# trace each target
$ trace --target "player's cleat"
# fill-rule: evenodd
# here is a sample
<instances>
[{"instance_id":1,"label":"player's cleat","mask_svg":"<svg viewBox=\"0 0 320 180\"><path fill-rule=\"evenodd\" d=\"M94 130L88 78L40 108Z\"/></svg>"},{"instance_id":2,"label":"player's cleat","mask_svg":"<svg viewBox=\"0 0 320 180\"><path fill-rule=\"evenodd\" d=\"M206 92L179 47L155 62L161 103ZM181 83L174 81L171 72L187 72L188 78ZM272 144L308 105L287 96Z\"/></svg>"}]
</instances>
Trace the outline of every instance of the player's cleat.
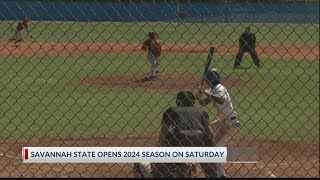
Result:
<instances>
[{"instance_id":1,"label":"player's cleat","mask_svg":"<svg viewBox=\"0 0 320 180\"><path fill-rule=\"evenodd\" d=\"M157 78L157 76L150 76L149 79L152 80L156 80Z\"/></svg>"},{"instance_id":2,"label":"player's cleat","mask_svg":"<svg viewBox=\"0 0 320 180\"><path fill-rule=\"evenodd\" d=\"M223 175L219 178L227 178L226 175Z\"/></svg>"},{"instance_id":3,"label":"player's cleat","mask_svg":"<svg viewBox=\"0 0 320 180\"><path fill-rule=\"evenodd\" d=\"M260 64L256 66L258 70L259 69L262 67L262 66Z\"/></svg>"},{"instance_id":4,"label":"player's cleat","mask_svg":"<svg viewBox=\"0 0 320 180\"><path fill-rule=\"evenodd\" d=\"M146 75L144 79L147 81L154 80L158 79L157 78L157 76L148 75L150 76Z\"/></svg>"}]
</instances>

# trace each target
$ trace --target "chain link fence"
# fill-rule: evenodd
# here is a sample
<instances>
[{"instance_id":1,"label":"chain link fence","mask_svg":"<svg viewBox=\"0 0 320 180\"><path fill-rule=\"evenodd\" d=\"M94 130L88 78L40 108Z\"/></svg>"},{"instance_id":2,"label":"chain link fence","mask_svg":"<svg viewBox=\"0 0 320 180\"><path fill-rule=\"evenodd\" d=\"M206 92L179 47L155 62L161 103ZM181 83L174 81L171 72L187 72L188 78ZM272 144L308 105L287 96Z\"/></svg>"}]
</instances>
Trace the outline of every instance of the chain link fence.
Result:
<instances>
[{"instance_id":1,"label":"chain link fence","mask_svg":"<svg viewBox=\"0 0 320 180\"><path fill-rule=\"evenodd\" d=\"M22 164L21 148L28 146L68 146L72 147L89 146L148 146L152 147L158 145L160 130L164 126L163 115L168 108L176 106L176 95L181 90L188 90L196 94L202 79L206 60L211 46L216 47L210 67L218 70L221 84L229 91L234 109L242 127L224 144L229 147L257 147L259 155L258 163L229 163L223 164L227 177L319 177L319 1L146 1L115 1L85 0L81 1L43 0L0 0L0 133L0 177L138 177L139 173L133 164ZM221 113L213 102L204 107L197 100L194 106L208 113L210 126L214 131L215 142L222 141L232 130L217 130L217 119ZM145 42L153 30L160 43L152 41ZM205 177L198 165L195 177ZM248 26L254 35L243 34ZM220 126L230 121L220 119ZM210 84L204 83L203 89L209 88Z\"/></svg>"}]
</instances>

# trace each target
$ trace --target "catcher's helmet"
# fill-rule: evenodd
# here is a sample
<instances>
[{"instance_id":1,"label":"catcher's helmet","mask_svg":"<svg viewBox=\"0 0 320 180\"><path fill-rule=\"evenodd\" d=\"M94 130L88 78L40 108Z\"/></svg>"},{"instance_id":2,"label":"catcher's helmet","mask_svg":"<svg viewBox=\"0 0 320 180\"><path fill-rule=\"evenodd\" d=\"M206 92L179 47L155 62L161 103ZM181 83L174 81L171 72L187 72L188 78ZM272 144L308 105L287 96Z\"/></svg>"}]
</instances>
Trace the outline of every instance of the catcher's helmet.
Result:
<instances>
[{"instance_id":1,"label":"catcher's helmet","mask_svg":"<svg viewBox=\"0 0 320 180\"><path fill-rule=\"evenodd\" d=\"M219 72L215 69L211 69L207 71L205 75L206 80L210 83L211 86L217 86L215 85L220 84L220 77Z\"/></svg>"},{"instance_id":2,"label":"catcher's helmet","mask_svg":"<svg viewBox=\"0 0 320 180\"><path fill-rule=\"evenodd\" d=\"M177 106L190 107L194 106L195 102L195 97L192 92L184 90L183 90L179 92L176 98L176 102Z\"/></svg>"},{"instance_id":3,"label":"catcher's helmet","mask_svg":"<svg viewBox=\"0 0 320 180\"><path fill-rule=\"evenodd\" d=\"M150 31L148 34L149 38L153 40L154 39L156 38L156 33L154 31Z\"/></svg>"}]
</instances>

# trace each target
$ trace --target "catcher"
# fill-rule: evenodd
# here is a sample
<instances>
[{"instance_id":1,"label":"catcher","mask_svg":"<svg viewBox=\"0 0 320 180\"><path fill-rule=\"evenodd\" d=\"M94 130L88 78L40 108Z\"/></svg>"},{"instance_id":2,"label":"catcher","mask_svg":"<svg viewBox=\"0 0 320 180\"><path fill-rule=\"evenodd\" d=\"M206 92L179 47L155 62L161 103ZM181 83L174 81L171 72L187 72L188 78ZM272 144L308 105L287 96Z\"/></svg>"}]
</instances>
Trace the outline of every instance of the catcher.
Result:
<instances>
[{"instance_id":1,"label":"catcher","mask_svg":"<svg viewBox=\"0 0 320 180\"><path fill-rule=\"evenodd\" d=\"M194 108L195 100L195 96L189 91L182 91L178 93L176 100L176 107L170 107L164 112L162 122L161 121L162 126L160 132L159 142L159 146L180 147L210 147L215 145L211 137L212 135L209 125L208 119L209 117L207 113L195 107ZM151 176L157 178L168 178L173 177L186 178L190 178L196 175L195 165L188 163L165 163L161 164L154 164L150 170L149 177ZM212 178L216 178L216 164L208 163L200 163L203 170L207 177ZM146 167L142 162L140 166L141 167ZM138 166L136 164L136 170L139 171ZM149 174L147 173L139 173L142 174Z\"/></svg>"},{"instance_id":2,"label":"catcher","mask_svg":"<svg viewBox=\"0 0 320 180\"><path fill-rule=\"evenodd\" d=\"M148 62L150 63L151 67L151 72L149 78L149 79L153 80L157 78L157 68L159 64L159 59L162 51L161 44L160 40L156 38L156 33L153 31L152 31L148 33L149 38L144 41L142 45L142 50L147 51L148 51L147 56Z\"/></svg>"},{"instance_id":3,"label":"catcher","mask_svg":"<svg viewBox=\"0 0 320 180\"><path fill-rule=\"evenodd\" d=\"M197 98L202 106L205 106L211 103L216 107L219 114L219 118L216 122L220 123L214 123L209 126L214 126L218 125L220 127L214 127L214 129L220 129L226 132L222 136L216 145L219 147L225 147L228 142L230 141L240 128L240 121L234 109L231 101L231 97L229 93L225 87L220 83L220 75L216 69L210 69L205 75L205 79L210 88L205 90L206 91L202 92L201 88L197 94ZM226 177L225 171L223 167L219 165L217 173L218 173L218 177ZM202 100L202 95L204 93L208 96Z\"/></svg>"},{"instance_id":4,"label":"catcher","mask_svg":"<svg viewBox=\"0 0 320 180\"><path fill-rule=\"evenodd\" d=\"M25 29L32 39L33 38L31 34L28 29L28 23L30 19L28 18L30 17L25 17L23 21L21 22L17 22L15 26L16 27L11 30L12 31L14 31L14 36L9 40L12 41L16 41L14 42L17 46L17 43L21 42L22 40L23 42L23 37L22 30Z\"/></svg>"}]
</instances>

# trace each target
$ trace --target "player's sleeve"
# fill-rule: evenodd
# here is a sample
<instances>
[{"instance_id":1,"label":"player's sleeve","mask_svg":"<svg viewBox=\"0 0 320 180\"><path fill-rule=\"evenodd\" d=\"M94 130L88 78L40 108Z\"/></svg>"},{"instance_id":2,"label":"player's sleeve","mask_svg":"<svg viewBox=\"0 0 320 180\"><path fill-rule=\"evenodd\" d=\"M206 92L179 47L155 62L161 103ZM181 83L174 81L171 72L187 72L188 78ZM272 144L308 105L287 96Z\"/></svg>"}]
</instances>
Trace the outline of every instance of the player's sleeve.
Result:
<instances>
[{"instance_id":1,"label":"player's sleeve","mask_svg":"<svg viewBox=\"0 0 320 180\"><path fill-rule=\"evenodd\" d=\"M165 125L169 126L173 124L175 112L173 109L174 108L170 108L168 109L164 112L163 117L161 123L161 124L165 124Z\"/></svg>"},{"instance_id":2,"label":"player's sleeve","mask_svg":"<svg viewBox=\"0 0 320 180\"><path fill-rule=\"evenodd\" d=\"M157 48L157 51L160 55L162 51L162 47L161 42L158 38L155 44Z\"/></svg>"},{"instance_id":3,"label":"player's sleeve","mask_svg":"<svg viewBox=\"0 0 320 180\"><path fill-rule=\"evenodd\" d=\"M216 88L212 90L210 94L210 97L215 103L222 104L226 101L227 97L227 92L225 88L220 84L219 83L218 87L214 87Z\"/></svg>"},{"instance_id":4,"label":"player's sleeve","mask_svg":"<svg viewBox=\"0 0 320 180\"><path fill-rule=\"evenodd\" d=\"M256 38L255 34L253 34L253 38L254 42L256 42Z\"/></svg>"},{"instance_id":5,"label":"player's sleeve","mask_svg":"<svg viewBox=\"0 0 320 180\"><path fill-rule=\"evenodd\" d=\"M214 97L224 100L226 99L226 93L227 93L224 88L223 89L221 85L217 85L220 87L216 87L211 93L211 96Z\"/></svg>"},{"instance_id":6,"label":"player's sleeve","mask_svg":"<svg viewBox=\"0 0 320 180\"><path fill-rule=\"evenodd\" d=\"M159 50L161 47L161 43L160 39L156 39L154 42L154 43Z\"/></svg>"},{"instance_id":7,"label":"player's sleeve","mask_svg":"<svg viewBox=\"0 0 320 180\"><path fill-rule=\"evenodd\" d=\"M142 45L142 50L147 50L147 49L150 44L149 39L148 39L144 41Z\"/></svg>"},{"instance_id":8,"label":"player's sleeve","mask_svg":"<svg viewBox=\"0 0 320 180\"><path fill-rule=\"evenodd\" d=\"M254 42L253 41L253 46L256 46L256 42L257 43L255 34L253 34L253 38Z\"/></svg>"},{"instance_id":9,"label":"player's sleeve","mask_svg":"<svg viewBox=\"0 0 320 180\"><path fill-rule=\"evenodd\" d=\"M240 38L239 39L239 46L243 46L245 44L244 39L244 34L241 34Z\"/></svg>"},{"instance_id":10,"label":"player's sleeve","mask_svg":"<svg viewBox=\"0 0 320 180\"><path fill-rule=\"evenodd\" d=\"M221 97L221 100L222 98L224 102L227 98L227 93L228 93L226 88L223 87L219 92L219 93Z\"/></svg>"},{"instance_id":11,"label":"player's sleeve","mask_svg":"<svg viewBox=\"0 0 320 180\"><path fill-rule=\"evenodd\" d=\"M202 114L201 118L202 117L201 119L203 121L201 122L204 128L207 128L209 125L209 116L207 112L203 111Z\"/></svg>"},{"instance_id":12,"label":"player's sleeve","mask_svg":"<svg viewBox=\"0 0 320 180\"><path fill-rule=\"evenodd\" d=\"M163 116L161 123L161 126L159 139L158 144L160 146L165 146L166 142L165 144L166 139L165 141L167 134L168 136L170 126L172 123L172 115L174 112L172 108L167 109L164 113Z\"/></svg>"}]
</instances>

